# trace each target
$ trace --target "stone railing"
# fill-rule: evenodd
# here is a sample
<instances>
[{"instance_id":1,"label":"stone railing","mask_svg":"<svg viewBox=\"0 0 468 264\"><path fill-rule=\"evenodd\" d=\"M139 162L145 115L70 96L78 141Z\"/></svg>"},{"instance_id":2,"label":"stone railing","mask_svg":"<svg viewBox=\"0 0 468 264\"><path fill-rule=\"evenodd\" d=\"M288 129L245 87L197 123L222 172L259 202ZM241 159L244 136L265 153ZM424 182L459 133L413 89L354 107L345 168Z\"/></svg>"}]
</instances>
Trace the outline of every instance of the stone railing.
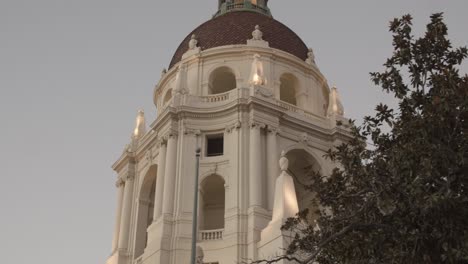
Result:
<instances>
[{"instance_id":1,"label":"stone railing","mask_svg":"<svg viewBox=\"0 0 468 264\"><path fill-rule=\"evenodd\" d=\"M200 96L196 96L187 94L183 95L179 95L182 96L176 100L174 97L169 100L163 105L161 110L158 114L158 118L165 115L168 111L168 107L172 106L176 107L182 105L198 108L213 107L218 107L232 102L241 99L247 99L251 97L251 88L237 88L224 93L210 95ZM269 98L268 100L286 111L286 112L293 113L306 118L315 120L320 119L324 119L324 117L314 113L305 110L292 104L273 98Z\"/></svg>"},{"instance_id":2,"label":"stone railing","mask_svg":"<svg viewBox=\"0 0 468 264\"><path fill-rule=\"evenodd\" d=\"M211 95L205 96L201 96L200 99L205 103L212 103L225 101L229 100L231 91L229 91L224 93Z\"/></svg>"},{"instance_id":3,"label":"stone railing","mask_svg":"<svg viewBox=\"0 0 468 264\"><path fill-rule=\"evenodd\" d=\"M199 241L206 241L221 240L223 239L224 229L218 229L214 230L203 230L199 231L199 235L198 237Z\"/></svg>"},{"instance_id":4,"label":"stone railing","mask_svg":"<svg viewBox=\"0 0 468 264\"><path fill-rule=\"evenodd\" d=\"M310 119L315 119L320 118L318 119L322 119L324 118L320 116L302 109L296 106L286 102L278 100L276 100L276 104L282 108L283 108L291 112L296 113Z\"/></svg>"}]
</instances>

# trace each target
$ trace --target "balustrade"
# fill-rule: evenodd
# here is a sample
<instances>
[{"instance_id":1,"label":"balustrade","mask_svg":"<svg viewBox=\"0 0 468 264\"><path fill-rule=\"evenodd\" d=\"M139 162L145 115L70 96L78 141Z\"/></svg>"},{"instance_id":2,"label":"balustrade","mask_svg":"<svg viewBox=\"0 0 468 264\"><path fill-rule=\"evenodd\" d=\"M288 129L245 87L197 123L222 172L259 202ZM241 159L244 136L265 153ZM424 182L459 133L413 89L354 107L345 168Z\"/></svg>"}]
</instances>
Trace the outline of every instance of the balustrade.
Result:
<instances>
[{"instance_id":1,"label":"balustrade","mask_svg":"<svg viewBox=\"0 0 468 264\"><path fill-rule=\"evenodd\" d=\"M199 235L198 237L199 241L206 241L221 240L223 239L224 229L218 229L214 230L203 230L199 231Z\"/></svg>"}]
</instances>

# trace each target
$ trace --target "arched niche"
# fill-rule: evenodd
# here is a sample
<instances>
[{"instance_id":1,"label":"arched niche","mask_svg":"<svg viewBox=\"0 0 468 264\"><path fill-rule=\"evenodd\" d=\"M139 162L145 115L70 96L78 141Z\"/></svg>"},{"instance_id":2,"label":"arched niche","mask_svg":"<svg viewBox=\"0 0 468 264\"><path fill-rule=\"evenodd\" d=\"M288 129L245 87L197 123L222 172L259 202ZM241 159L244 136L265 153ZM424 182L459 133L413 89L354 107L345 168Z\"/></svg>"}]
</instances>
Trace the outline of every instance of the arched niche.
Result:
<instances>
[{"instance_id":1,"label":"arched niche","mask_svg":"<svg viewBox=\"0 0 468 264\"><path fill-rule=\"evenodd\" d=\"M293 105L298 106L297 101L297 94L299 90L299 82L297 78L292 74L288 73L286 73L280 76L280 100L290 104Z\"/></svg>"},{"instance_id":2,"label":"arched niche","mask_svg":"<svg viewBox=\"0 0 468 264\"><path fill-rule=\"evenodd\" d=\"M225 198L225 183L224 179L220 176L216 174L211 175L206 177L202 182L200 186L200 190L201 194L200 197L199 210L200 208L199 219L200 217L199 226L200 230L213 230L224 229Z\"/></svg>"},{"instance_id":3,"label":"arched niche","mask_svg":"<svg viewBox=\"0 0 468 264\"><path fill-rule=\"evenodd\" d=\"M306 189L306 187L312 184L311 174L315 172L321 172L321 166L313 156L307 151L303 149L293 149L287 152L286 157L289 161L289 172L294 180L294 184L296 192L296 196L300 212L306 209L310 210L309 211L309 216L308 220L311 221L315 218L314 211L317 209L312 202L315 194L310 190Z\"/></svg>"},{"instance_id":4,"label":"arched niche","mask_svg":"<svg viewBox=\"0 0 468 264\"><path fill-rule=\"evenodd\" d=\"M209 77L208 92L210 94L219 94L224 93L237 88L237 85L236 76L231 68L224 66L219 68L218 68L211 73Z\"/></svg>"},{"instance_id":5,"label":"arched niche","mask_svg":"<svg viewBox=\"0 0 468 264\"><path fill-rule=\"evenodd\" d=\"M155 196L155 192L157 173L157 165L152 165L148 170L143 178L140 190L138 196L138 206L136 228L135 250L134 255L138 257L143 254L145 249L147 245L147 229L153 221L154 207Z\"/></svg>"}]
</instances>

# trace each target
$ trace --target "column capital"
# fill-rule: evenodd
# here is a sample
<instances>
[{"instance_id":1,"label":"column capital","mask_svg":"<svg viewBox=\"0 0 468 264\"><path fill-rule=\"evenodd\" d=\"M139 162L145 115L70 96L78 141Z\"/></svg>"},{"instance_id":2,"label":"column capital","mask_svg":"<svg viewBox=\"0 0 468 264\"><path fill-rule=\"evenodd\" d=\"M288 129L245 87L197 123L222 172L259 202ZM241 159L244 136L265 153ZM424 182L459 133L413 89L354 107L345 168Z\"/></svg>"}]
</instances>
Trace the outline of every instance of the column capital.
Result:
<instances>
[{"instance_id":1,"label":"column capital","mask_svg":"<svg viewBox=\"0 0 468 264\"><path fill-rule=\"evenodd\" d=\"M162 137L165 141L167 141L172 138L174 138L178 136L178 131L174 130L175 129L171 129L165 133Z\"/></svg>"},{"instance_id":2,"label":"column capital","mask_svg":"<svg viewBox=\"0 0 468 264\"><path fill-rule=\"evenodd\" d=\"M120 177L119 176L115 184L116 188L119 188L123 186L125 182L121 177Z\"/></svg>"},{"instance_id":3,"label":"column capital","mask_svg":"<svg viewBox=\"0 0 468 264\"><path fill-rule=\"evenodd\" d=\"M146 160L148 164L151 164L153 161L154 157L153 152L151 148L150 148L146 151L145 156Z\"/></svg>"},{"instance_id":4,"label":"column capital","mask_svg":"<svg viewBox=\"0 0 468 264\"><path fill-rule=\"evenodd\" d=\"M157 141L157 148L160 148L167 145L167 141L164 137L160 137Z\"/></svg>"},{"instance_id":5,"label":"column capital","mask_svg":"<svg viewBox=\"0 0 468 264\"><path fill-rule=\"evenodd\" d=\"M129 173L126 173L128 174L123 177L123 181L127 182L129 181L133 181L135 177L133 177L135 176Z\"/></svg>"},{"instance_id":6,"label":"column capital","mask_svg":"<svg viewBox=\"0 0 468 264\"><path fill-rule=\"evenodd\" d=\"M227 126L226 125L225 131L228 133L230 133L241 128L242 126L241 120L240 122L239 120L235 122Z\"/></svg>"},{"instance_id":7,"label":"column capital","mask_svg":"<svg viewBox=\"0 0 468 264\"><path fill-rule=\"evenodd\" d=\"M259 122L252 120L251 120L249 124L250 128L253 129L263 129L267 126L263 123Z\"/></svg>"},{"instance_id":8,"label":"column capital","mask_svg":"<svg viewBox=\"0 0 468 264\"><path fill-rule=\"evenodd\" d=\"M280 133L280 129L277 127L275 127L268 125L267 130L268 134L271 134L275 136L279 134Z\"/></svg>"}]
</instances>

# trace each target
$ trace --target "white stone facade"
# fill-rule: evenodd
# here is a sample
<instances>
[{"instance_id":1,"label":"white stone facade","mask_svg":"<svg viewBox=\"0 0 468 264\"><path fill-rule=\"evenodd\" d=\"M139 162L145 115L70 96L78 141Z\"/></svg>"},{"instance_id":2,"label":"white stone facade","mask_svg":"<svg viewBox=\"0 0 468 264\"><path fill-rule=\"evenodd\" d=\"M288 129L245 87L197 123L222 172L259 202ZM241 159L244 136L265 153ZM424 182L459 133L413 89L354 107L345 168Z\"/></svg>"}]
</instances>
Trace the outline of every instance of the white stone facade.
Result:
<instances>
[{"instance_id":1,"label":"white stone facade","mask_svg":"<svg viewBox=\"0 0 468 264\"><path fill-rule=\"evenodd\" d=\"M349 137L349 131L336 125L337 120L344 121L341 102L335 102L337 96L330 97L331 89L313 61L303 61L288 53L270 47L260 39L247 40L245 45L224 46L201 51L197 46L195 35L181 62L164 73L155 89L153 97L159 114L146 133L135 132L131 143L113 167L118 176L117 184L118 194L114 236L109 264L174 264L189 263L195 174L195 152L197 147L202 148L199 187L200 192L198 246L203 250L205 263L229 264L269 257L281 253L282 242L277 242L278 237L283 238L277 222L271 223L273 214L284 220L288 215L278 216L282 212L287 212L284 201L275 201L275 187L277 191L276 200L286 199L287 195L278 193L291 188L291 183L305 174L300 168L309 166L324 173L330 173L334 165L322 157L326 151ZM307 193L295 182L295 202L299 209L306 207ZM209 153L208 143L213 137L223 140L223 153ZM282 173L278 164L282 150L290 161L289 171L295 177ZM341 105L340 111L333 112L330 104ZM279 175L287 175L279 180L285 187L276 186ZM261 71L252 68L261 66Z\"/></svg>"}]
</instances>

